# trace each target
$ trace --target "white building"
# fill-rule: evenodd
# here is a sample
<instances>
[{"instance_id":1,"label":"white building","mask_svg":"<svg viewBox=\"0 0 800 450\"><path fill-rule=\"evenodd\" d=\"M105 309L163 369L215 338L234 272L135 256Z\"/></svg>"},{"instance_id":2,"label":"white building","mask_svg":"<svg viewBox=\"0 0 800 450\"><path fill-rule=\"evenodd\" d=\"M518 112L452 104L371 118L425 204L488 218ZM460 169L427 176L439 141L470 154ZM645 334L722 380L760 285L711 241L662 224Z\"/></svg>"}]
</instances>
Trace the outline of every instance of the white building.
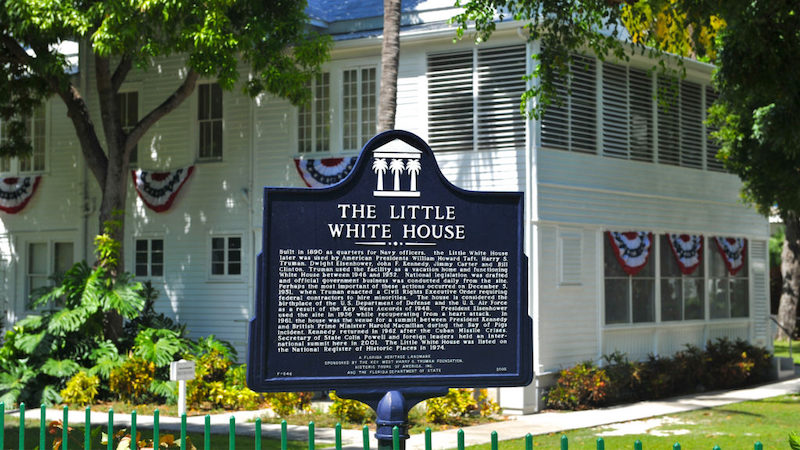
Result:
<instances>
[{"instance_id":1,"label":"white building","mask_svg":"<svg viewBox=\"0 0 800 450\"><path fill-rule=\"evenodd\" d=\"M560 107L551 108L541 121L525 120L519 113L519 98L537 45L525 43L515 23L501 23L490 42L476 47L469 39L453 44L454 31L445 21L454 14L449 1L429 0L404 6L398 86L397 128L413 132L430 143L447 178L465 189L525 191L527 228L526 252L530 258L530 313L534 321L534 382L530 387L503 389L499 398L509 411L530 412L541 408L539 393L560 369L619 350L635 360L650 353L665 354L718 337L744 338L758 345L768 345L767 220L739 201L740 180L722 169L703 122L712 97L709 65L686 60L687 77L675 86L673 107L663 108L656 99L659 86L669 86L669 80L647 72L653 62L636 56L627 64L581 60L573 67L572 93ZM164 213L149 209L130 185L126 223L126 268L161 291L156 308L187 325L190 336L214 334L235 344L244 357L248 319L253 315L255 254L261 250L262 186L304 186L295 160L352 157L375 131L383 7L379 2L310 1L314 24L335 37L332 58L314 87L315 99L306 109L264 94L252 100L239 90L222 91L206 79L182 106L157 123L138 145L137 167L156 172L195 167L172 204ZM35 152L31 159L7 161L0 174L8 184L13 177L41 176L38 188L22 211L0 214L0 297L10 323L27 314L26 299L31 289L47 282L47 276L83 258L91 259L100 195L96 182L86 168L74 130L60 99L50 99L32 127ZM131 73L121 90L131 120L161 102L180 82L181 57L154 61L150 70ZM622 269L607 232L652 232L647 261L633 277ZM703 251L697 267L684 276L666 239L671 234L702 235ZM715 237L736 238L747 245L739 271L728 270L715 241ZM94 69L83 60L78 75L94 114L99 117L94 85ZM683 260L692 266L690 251Z\"/></svg>"}]
</instances>

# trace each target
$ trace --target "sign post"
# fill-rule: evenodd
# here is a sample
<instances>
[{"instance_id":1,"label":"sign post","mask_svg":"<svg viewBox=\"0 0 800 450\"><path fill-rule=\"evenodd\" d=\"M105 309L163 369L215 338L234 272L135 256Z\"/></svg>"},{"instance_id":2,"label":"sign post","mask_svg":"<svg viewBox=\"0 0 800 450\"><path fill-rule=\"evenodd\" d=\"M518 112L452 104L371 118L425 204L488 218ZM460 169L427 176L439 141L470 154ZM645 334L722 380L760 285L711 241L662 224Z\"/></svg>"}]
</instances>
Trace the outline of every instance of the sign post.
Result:
<instances>
[{"instance_id":1,"label":"sign post","mask_svg":"<svg viewBox=\"0 0 800 450\"><path fill-rule=\"evenodd\" d=\"M194 361L189 361L183 359L170 363L170 381L178 381L179 394L178 399L178 417L182 417L182 415L186 413L186 381L191 380L195 378L195 373L196 365Z\"/></svg>"},{"instance_id":2,"label":"sign post","mask_svg":"<svg viewBox=\"0 0 800 450\"><path fill-rule=\"evenodd\" d=\"M405 131L389 131L376 136L365 145L351 173L342 182L325 189L265 188L262 252L258 257L255 317L250 321L247 385L255 391L337 390L338 395L363 401L378 412L378 441L391 443L392 426L399 425L405 440L408 410L416 403L430 397L445 395L450 387L524 386L532 380L532 326L527 303L527 259L524 253L523 194L518 192L471 192L453 186L442 176L430 147L420 138Z\"/></svg>"}]
</instances>

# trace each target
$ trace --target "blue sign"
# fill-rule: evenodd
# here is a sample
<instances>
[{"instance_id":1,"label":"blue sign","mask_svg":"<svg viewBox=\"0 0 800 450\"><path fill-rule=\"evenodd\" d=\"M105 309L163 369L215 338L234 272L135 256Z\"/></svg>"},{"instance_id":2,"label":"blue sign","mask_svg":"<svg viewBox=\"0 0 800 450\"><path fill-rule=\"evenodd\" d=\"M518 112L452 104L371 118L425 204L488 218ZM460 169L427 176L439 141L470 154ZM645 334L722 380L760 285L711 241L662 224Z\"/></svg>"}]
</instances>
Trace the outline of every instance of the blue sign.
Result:
<instances>
[{"instance_id":1,"label":"blue sign","mask_svg":"<svg viewBox=\"0 0 800 450\"><path fill-rule=\"evenodd\" d=\"M341 183L322 189L265 187L263 226L263 249L258 258L255 316L250 323L248 366L248 386L255 391L282 391L373 388L523 386L532 380L532 323L527 311L527 259L523 252L523 194L518 192L470 192L451 185L442 175L430 147L420 138L408 132L392 131L380 134L367 143L350 174Z\"/></svg>"}]
</instances>

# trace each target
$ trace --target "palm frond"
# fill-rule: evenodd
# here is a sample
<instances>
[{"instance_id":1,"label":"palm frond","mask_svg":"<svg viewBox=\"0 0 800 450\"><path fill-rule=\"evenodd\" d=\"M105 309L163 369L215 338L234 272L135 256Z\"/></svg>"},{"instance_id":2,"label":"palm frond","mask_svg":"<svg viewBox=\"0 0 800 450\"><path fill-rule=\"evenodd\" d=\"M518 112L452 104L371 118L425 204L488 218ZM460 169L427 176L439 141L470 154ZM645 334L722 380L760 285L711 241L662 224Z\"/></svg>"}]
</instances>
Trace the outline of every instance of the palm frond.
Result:
<instances>
[{"instance_id":1,"label":"palm frond","mask_svg":"<svg viewBox=\"0 0 800 450\"><path fill-rule=\"evenodd\" d=\"M149 390L152 393L156 395L164 398L167 404L173 404L177 402L178 396L177 387L177 383L167 381L159 380L154 380L151 384Z\"/></svg>"},{"instance_id":2,"label":"palm frond","mask_svg":"<svg viewBox=\"0 0 800 450\"><path fill-rule=\"evenodd\" d=\"M56 386L50 385L45 385L41 392L41 403L47 405L53 405L62 403L62 398L60 394L59 390Z\"/></svg>"},{"instance_id":3,"label":"palm frond","mask_svg":"<svg viewBox=\"0 0 800 450\"><path fill-rule=\"evenodd\" d=\"M20 334L14 337L13 343L14 347L25 354L32 354L40 344L47 333L43 331L39 333Z\"/></svg>"},{"instance_id":4,"label":"palm frond","mask_svg":"<svg viewBox=\"0 0 800 450\"><path fill-rule=\"evenodd\" d=\"M80 365L73 361L68 359L64 360L57 360L53 358L49 358L41 367L42 372L48 375L60 378L68 377L72 375L76 372L81 369Z\"/></svg>"},{"instance_id":5,"label":"palm frond","mask_svg":"<svg viewBox=\"0 0 800 450\"><path fill-rule=\"evenodd\" d=\"M97 310L94 304L90 306L82 306L72 309L62 309L53 314L47 328L49 332L62 336L70 332L76 331L85 323L89 316Z\"/></svg>"},{"instance_id":6,"label":"palm frond","mask_svg":"<svg viewBox=\"0 0 800 450\"><path fill-rule=\"evenodd\" d=\"M139 357L152 362L158 367L164 367L174 360L175 356L184 348L177 332L165 329L144 329L136 336L134 346L134 354Z\"/></svg>"}]
</instances>

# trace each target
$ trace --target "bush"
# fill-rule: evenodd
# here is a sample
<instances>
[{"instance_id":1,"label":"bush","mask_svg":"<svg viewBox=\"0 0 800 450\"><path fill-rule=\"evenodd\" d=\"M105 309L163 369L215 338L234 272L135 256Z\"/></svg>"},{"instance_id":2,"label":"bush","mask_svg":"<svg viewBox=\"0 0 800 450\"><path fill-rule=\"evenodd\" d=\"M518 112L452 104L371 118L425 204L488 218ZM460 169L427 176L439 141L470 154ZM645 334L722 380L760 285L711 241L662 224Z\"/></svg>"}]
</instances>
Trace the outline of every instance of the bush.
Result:
<instances>
[{"instance_id":1,"label":"bush","mask_svg":"<svg viewBox=\"0 0 800 450\"><path fill-rule=\"evenodd\" d=\"M425 417L427 421L442 424L460 424L459 420L471 415L487 416L495 413L499 411L499 406L493 401L489 399L486 389L481 389L476 392L475 389L467 388L460 388L458 389L449 389L448 393L444 396L430 399L426 401L426 412Z\"/></svg>"},{"instance_id":2,"label":"bush","mask_svg":"<svg viewBox=\"0 0 800 450\"><path fill-rule=\"evenodd\" d=\"M276 393L270 393L264 394L264 398L272 410L280 417L286 417L291 415L298 411L305 411L310 409L311 401L314 393L308 392L280 392Z\"/></svg>"},{"instance_id":3,"label":"bush","mask_svg":"<svg viewBox=\"0 0 800 450\"><path fill-rule=\"evenodd\" d=\"M156 367L153 362L135 357L130 357L119 367L111 371L109 379L109 384L111 391L115 393L120 400L132 403L140 403L145 401L150 393L150 387L154 379Z\"/></svg>"},{"instance_id":4,"label":"bush","mask_svg":"<svg viewBox=\"0 0 800 450\"><path fill-rule=\"evenodd\" d=\"M187 405L196 408L200 408L204 406L234 409L241 408L254 408L260 404L262 396L246 387L245 379L246 375L246 365L234 365L236 353L230 343L218 339L213 335L200 339L191 346L191 351L185 358L196 361L196 378L187 382Z\"/></svg>"},{"instance_id":5,"label":"bush","mask_svg":"<svg viewBox=\"0 0 800 450\"><path fill-rule=\"evenodd\" d=\"M81 369L66 383L66 387L60 392L62 399L65 403L82 406L92 404L98 392L100 381L99 377L90 375Z\"/></svg>"},{"instance_id":6,"label":"bush","mask_svg":"<svg viewBox=\"0 0 800 450\"><path fill-rule=\"evenodd\" d=\"M341 421L345 421L351 423L362 424L370 422L374 419L374 413L369 406L356 400L347 399L343 399L337 396L335 392L331 391L328 396L333 402L327 411Z\"/></svg>"},{"instance_id":7,"label":"bush","mask_svg":"<svg viewBox=\"0 0 800 450\"><path fill-rule=\"evenodd\" d=\"M570 368L561 371L556 386L550 390L546 396L546 404L548 408L577 410L586 409L603 405L606 401L610 391L608 375L604 369L595 367L593 363L587 361Z\"/></svg>"}]
</instances>

